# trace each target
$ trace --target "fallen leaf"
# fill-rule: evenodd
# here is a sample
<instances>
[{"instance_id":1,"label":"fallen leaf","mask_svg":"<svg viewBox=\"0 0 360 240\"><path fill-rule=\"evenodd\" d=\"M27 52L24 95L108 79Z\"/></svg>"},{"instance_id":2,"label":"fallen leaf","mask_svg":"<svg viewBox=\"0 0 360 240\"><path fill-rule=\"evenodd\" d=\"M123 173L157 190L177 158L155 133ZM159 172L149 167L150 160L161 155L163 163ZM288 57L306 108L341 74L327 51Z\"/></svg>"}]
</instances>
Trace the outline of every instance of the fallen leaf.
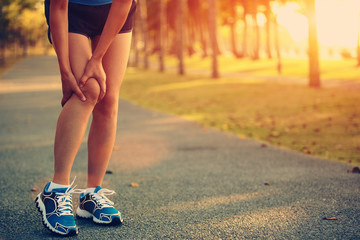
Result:
<instances>
[{"instance_id":1,"label":"fallen leaf","mask_svg":"<svg viewBox=\"0 0 360 240\"><path fill-rule=\"evenodd\" d=\"M272 184L271 182L265 182L264 185L269 186L273 185Z\"/></svg>"},{"instance_id":2,"label":"fallen leaf","mask_svg":"<svg viewBox=\"0 0 360 240\"><path fill-rule=\"evenodd\" d=\"M352 169L348 169L347 172L350 173L360 173L360 168L358 167L353 167Z\"/></svg>"},{"instance_id":3,"label":"fallen leaf","mask_svg":"<svg viewBox=\"0 0 360 240\"><path fill-rule=\"evenodd\" d=\"M262 149L263 148L267 147L267 145L263 143L264 144L261 144Z\"/></svg>"},{"instance_id":4,"label":"fallen leaf","mask_svg":"<svg viewBox=\"0 0 360 240\"><path fill-rule=\"evenodd\" d=\"M312 145L316 145L317 143L318 142L314 141L313 140Z\"/></svg>"},{"instance_id":5,"label":"fallen leaf","mask_svg":"<svg viewBox=\"0 0 360 240\"><path fill-rule=\"evenodd\" d=\"M37 192L39 190L35 187L33 187L32 189L31 187L31 192Z\"/></svg>"},{"instance_id":6,"label":"fallen leaf","mask_svg":"<svg viewBox=\"0 0 360 240\"><path fill-rule=\"evenodd\" d=\"M130 185L130 187L134 187L135 188L139 187L139 184L135 182L131 182Z\"/></svg>"},{"instance_id":7,"label":"fallen leaf","mask_svg":"<svg viewBox=\"0 0 360 240\"><path fill-rule=\"evenodd\" d=\"M280 136L280 133L276 131L274 131L270 133L269 136L270 137L274 137L275 138Z\"/></svg>"},{"instance_id":8,"label":"fallen leaf","mask_svg":"<svg viewBox=\"0 0 360 240\"><path fill-rule=\"evenodd\" d=\"M110 170L108 170L107 169L106 174L112 174L114 173Z\"/></svg>"},{"instance_id":9,"label":"fallen leaf","mask_svg":"<svg viewBox=\"0 0 360 240\"><path fill-rule=\"evenodd\" d=\"M320 128L316 128L315 127L314 132L317 133L321 132L321 129Z\"/></svg>"},{"instance_id":10,"label":"fallen leaf","mask_svg":"<svg viewBox=\"0 0 360 240\"><path fill-rule=\"evenodd\" d=\"M323 217L323 220L338 220L338 218L336 217Z\"/></svg>"},{"instance_id":11,"label":"fallen leaf","mask_svg":"<svg viewBox=\"0 0 360 240\"><path fill-rule=\"evenodd\" d=\"M310 151L307 147L303 147L303 153L310 154L312 153L311 150Z\"/></svg>"}]
</instances>

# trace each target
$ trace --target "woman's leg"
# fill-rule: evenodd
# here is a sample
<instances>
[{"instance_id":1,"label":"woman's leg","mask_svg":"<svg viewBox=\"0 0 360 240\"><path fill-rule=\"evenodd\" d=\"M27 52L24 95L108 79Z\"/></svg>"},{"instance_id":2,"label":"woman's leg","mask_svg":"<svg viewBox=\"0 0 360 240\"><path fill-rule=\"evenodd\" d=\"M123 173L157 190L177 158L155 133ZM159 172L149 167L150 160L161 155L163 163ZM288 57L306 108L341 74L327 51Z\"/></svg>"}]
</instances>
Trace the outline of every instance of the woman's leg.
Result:
<instances>
[{"instance_id":1,"label":"woman's leg","mask_svg":"<svg viewBox=\"0 0 360 240\"><path fill-rule=\"evenodd\" d=\"M108 50L103 59L103 66L106 73L106 87L107 91L105 96L95 107L93 113L93 117L88 140L88 187L93 187L100 186L104 177L114 145L116 133L119 93L121 84L124 76L127 65L129 55L132 33L123 33L117 35ZM93 48L95 47L99 39L98 37L93 40Z\"/></svg>"},{"instance_id":2,"label":"woman's leg","mask_svg":"<svg viewBox=\"0 0 360 240\"><path fill-rule=\"evenodd\" d=\"M69 183L71 168L84 136L90 115L93 110L98 98L100 90L98 83L95 79L89 79L83 89L83 91L87 99L85 102L80 101L74 93L64 106L60 114L58 119L55 138L54 153L55 162L53 182L60 184L68 185ZM73 73L76 79L79 80L82 75L86 65L91 56L91 48L88 39L82 35L73 33L69 33L69 44L70 62Z\"/></svg>"}]
</instances>

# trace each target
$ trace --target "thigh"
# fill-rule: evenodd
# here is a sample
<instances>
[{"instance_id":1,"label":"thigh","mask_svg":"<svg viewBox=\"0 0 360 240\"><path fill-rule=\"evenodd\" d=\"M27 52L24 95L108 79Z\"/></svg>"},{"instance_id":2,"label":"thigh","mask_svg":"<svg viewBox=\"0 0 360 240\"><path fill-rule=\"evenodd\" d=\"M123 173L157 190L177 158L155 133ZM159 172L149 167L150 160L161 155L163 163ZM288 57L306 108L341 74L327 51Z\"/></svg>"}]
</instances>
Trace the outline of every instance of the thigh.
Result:
<instances>
[{"instance_id":1,"label":"thigh","mask_svg":"<svg viewBox=\"0 0 360 240\"><path fill-rule=\"evenodd\" d=\"M87 37L83 35L75 33L69 33L69 55L71 68L74 75L77 81L79 81L82 76L83 73L87 63L91 57L92 53L91 48L89 41Z\"/></svg>"},{"instance_id":2,"label":"thigh","mask_svg":"<svg viewBox=\"0 0 360 240\"><path fill-rule=\"evenodd\" d=\"M120 88L126 69L128 61L130 49L132 34L131 32L127 33L122 33L117 35L111 44L103 58L103 64L104 70L106 74L106 87L107 91L104 99L106 103L106 98L114 99L118 99ZM93 39L93 49L95 48L99 40L99 36Z\"/></svg>"}]
</instances>

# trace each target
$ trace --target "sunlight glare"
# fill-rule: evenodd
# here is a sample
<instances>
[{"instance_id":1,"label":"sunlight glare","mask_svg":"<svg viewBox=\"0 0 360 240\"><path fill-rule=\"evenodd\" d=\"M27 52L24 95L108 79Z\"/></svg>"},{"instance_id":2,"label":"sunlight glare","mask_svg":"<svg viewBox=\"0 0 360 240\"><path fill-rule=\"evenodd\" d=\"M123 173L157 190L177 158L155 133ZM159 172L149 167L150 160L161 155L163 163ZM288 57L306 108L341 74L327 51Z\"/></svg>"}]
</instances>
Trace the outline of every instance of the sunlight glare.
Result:
<instances>
[{"instance_id":1,"label":"sunlight glare","mask_svg":"<svg viewBox=\"0 0 360 240\"><path fill-rule=\"evenodd\" d=\"M319 42L327 46L355 47L357 39L359 16L359 12L360 0L318 0L316 5L318 26L318 34Z\"/></svg>"},{"instance_id":2,"label":"sunlight glare","mask_svg":"<svg viewBox=\"0 0 360 240\"><path fill-rule=\"evenodd\" d=\"M277 22L288 30L290 35L293 39L293 40L298 42L303 41L307 39L308 31L307 22L307 18L303 15L297 12L300 8L298 4L296 3L288 3L283 6L282 6L277 9Z\"/></svg>"},{"instance_id":3,"label":"sunlight glare","mask_svg":"<svg viewBox=\"0 0 360 240\"><path fill-rule=\"evenodd\" d=\"M360 10L360 0L317 0L316 5L318 29L318 35L319 43L324 46L341 47L345 47L352 48L356 47L360 16L359 18ZM273 6L273 10L277 15L277 22L288 30L292 39L296 42L306 41L308 36L307 18L300 11L300 6L296 3L287 3L282 6Z\"/></svg>"}]
</instances>

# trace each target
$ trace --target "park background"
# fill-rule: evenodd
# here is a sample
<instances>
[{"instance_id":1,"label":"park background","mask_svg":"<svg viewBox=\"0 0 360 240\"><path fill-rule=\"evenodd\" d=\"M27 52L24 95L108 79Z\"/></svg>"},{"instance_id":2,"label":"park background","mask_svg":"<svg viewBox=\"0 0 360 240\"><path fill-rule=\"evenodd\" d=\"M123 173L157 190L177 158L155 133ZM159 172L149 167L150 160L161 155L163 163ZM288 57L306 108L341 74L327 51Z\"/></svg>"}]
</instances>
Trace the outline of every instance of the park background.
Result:
<instances>
[{"instance_id":1,"label":"park background","mask_svg":"<svg viewBox=\"0 0 360 240\"><path fill-rule=\"evenodd\" d=\"M180 116L200 123L204 129L215 128L236 134L240 139L249 138L261 141L264 148L269 144L328 159L358 165L360 161L360 114L359 110L360 64L359 32L360 28L360 2L356 0L251 0L207 0L138 0L132 48L127 74L121 92L121 97L148 108ZM47 26L45 22L43 0L2 0L0 8L0 75L21 59L36 55L54 55L53 51L47 39Z\"/></svg>"}]
</instances>

